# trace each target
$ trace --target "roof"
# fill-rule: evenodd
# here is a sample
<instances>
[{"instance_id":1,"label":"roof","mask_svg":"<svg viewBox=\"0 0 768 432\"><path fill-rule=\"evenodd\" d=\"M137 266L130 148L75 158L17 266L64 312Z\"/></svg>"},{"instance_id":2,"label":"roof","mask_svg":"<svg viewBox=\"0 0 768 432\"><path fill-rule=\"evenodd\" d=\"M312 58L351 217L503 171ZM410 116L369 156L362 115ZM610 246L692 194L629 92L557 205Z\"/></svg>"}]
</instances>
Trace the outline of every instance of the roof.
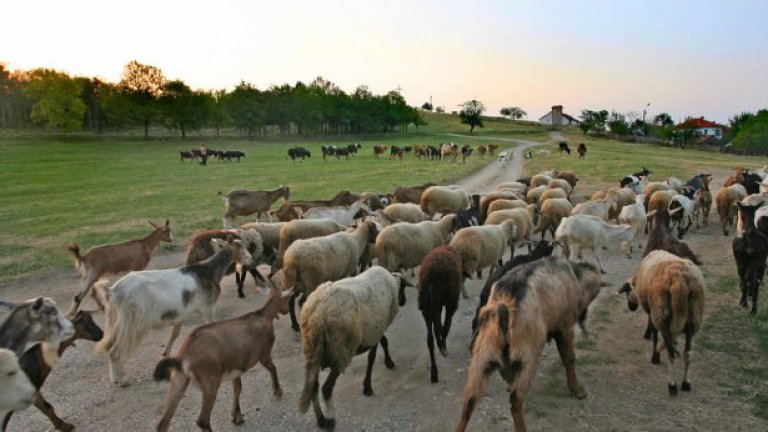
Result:
<instances>
[{"instance_id":1,"label":"roof","mask_svg":"<svg viewBox=\"0 0 768 432\"><path fill-rule=\"evenodd\" d=\"M563 118L575 123L580 123L582 122L578 119L570 115L565 113L560 113ZM552 114L552 111L551 111L539 118L539 121L543 120L543 119Z\"/></svg>"},{"instance_id":2,"label":"roof","mask_svg":"<svg viewBox=\"0 0 768 432\"><path fill-rule=\"evenodd\" d=\"M704 119L703 117L698 117L700 118L695 118L689 119L685 121L677 126L678 129L689 128L723 128L724 126L718 124Z\"/></svg>"}]
</instances>

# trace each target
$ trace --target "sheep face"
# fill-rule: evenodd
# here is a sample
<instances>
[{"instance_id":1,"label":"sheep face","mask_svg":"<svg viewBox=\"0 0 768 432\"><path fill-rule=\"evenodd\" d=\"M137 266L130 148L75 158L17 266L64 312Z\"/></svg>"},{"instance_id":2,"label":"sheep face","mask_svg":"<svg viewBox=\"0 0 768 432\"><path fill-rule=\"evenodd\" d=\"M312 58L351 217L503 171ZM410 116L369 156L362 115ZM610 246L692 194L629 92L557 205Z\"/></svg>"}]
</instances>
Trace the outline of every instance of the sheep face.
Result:
<instances>
[{"instance_id":1,"label":"sheep face","mask_svg":"<svg viewBox=\"0 0 768 432\"><path fill-rule=\"evenodd\" d=\"M628 309L633 312L637 310L639 303L636 295L633 289L633 287L630 281L626 281L617 294L627 293L627 299Z\"/></svg>"}]
</instances>

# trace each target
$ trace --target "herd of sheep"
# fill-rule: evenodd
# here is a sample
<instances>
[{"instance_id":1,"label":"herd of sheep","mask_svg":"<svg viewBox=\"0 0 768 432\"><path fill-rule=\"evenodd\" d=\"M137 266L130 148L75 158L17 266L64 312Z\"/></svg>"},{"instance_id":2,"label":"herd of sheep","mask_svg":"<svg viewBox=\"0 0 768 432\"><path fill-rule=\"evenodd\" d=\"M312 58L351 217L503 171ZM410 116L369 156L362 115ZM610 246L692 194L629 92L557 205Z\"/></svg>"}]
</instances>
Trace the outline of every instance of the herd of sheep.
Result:
<instances>
[{"instance_id":1,"label":"herd of sheep","mask_svg":"<svg viewBox=\"0 0 768 432\"><path fill-rule=\"evenodd\" d=\"M301 414L312 406L319 428L335 427L334 385L354 356L367 352L368 362L362 393L372 396L371 373L379 344L388 368L394 367L385 333L404 304L417 267L418 306L427 328L431 382L439 382L433 345L443 354L460 297L468 297L463 281L488 274L472 324L471 357L457 431L465 430L487 383L496 370L506 382L515 430L526 431L523 403L531 386L544 345L554 339L566 373L567 388L577 399L587 395L575 373L575 323L586 333L587 310L604 285L600 257L604 249L617 248L628 256L644 244L642 263L621 288L632 311L640 305L649 317L646 337L653 340L651 362L660 363L660 352L667 352L669 395L679 391L673 367L679 352L676 337L684 334L682 391L690 391L689 370L692 337L701 329L706 288L699 259L682 239L693 223L707 225L709 208L715 205L725 234L738 214L737 235L733 243L745 308L751 297L753 314L768 252L768 206L764 207L763 171L737 169L713 200L709 190L710 174L699 174L685 183L672 177L663 182L651 182L649 169L622 178L619 186L595 193L591 200L575 203L573 192L579 180L574 173L551 170L497 185L496 190L471 196L459 186L429 184L399 188L388 194L342 192L328 201L292 201L288 185L265 191L234 190L225 195L224 229L199 232L190 239L185 266L164 270L144 270L159 242L172 240L170 224L156 225L146 238L93 247L83 254L77 245L68 246L84 284L64 317L50 299L40 297L21 304L0 303L0 412L7 425L12 413L35 403L60 430L71 430L39 391L59 355L78 338L97 341L97 352L106 353L111 383L129 385L123 366L151 330L172 326L170 339L154 372L154 379L170 381L159 432L166 430L190 381L202 392L202 406L196 425L210 431L210 415L221 383L232 380L234 395L231 418L236 425L244 422L240 407L241 375L260 362L270 373L276 398L283 395L271 351L275 340L274 321L279 314L290 314L292 328L300 333L306 364L305 384L297 405ZM240 298L249 272L258 286L271 288L263 308L232 319L214 321L223 276L235 273ZM107 318L104 332L78 307L89 291ZM201 315L206 323L190 333L175 356L170 353L184 320ZM235 217L255 214L259 220L233 228ZM104 276L129 272L109 287L101 280ZM591 250L595 264L584 260L583 250ZM321 386L320 371L331 370ZM528 254L514 253L524 245ZM267 277L258 267L271 269ZM502 261L509 247L509 261Z\"/></svg>"}]
</instances>

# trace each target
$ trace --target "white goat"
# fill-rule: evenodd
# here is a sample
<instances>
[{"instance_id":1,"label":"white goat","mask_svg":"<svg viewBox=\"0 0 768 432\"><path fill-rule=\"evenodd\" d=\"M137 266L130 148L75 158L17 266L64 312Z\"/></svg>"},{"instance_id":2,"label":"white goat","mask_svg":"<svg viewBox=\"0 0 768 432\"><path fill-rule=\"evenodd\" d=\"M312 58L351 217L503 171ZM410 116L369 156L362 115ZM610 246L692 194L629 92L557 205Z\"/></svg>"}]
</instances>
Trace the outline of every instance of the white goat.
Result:
<instances>
[{"instance_id":1,"label":"white goat","mask_svg":"<svg viewBox=\"0 0 768 432\"><path fill-rule=\"evenodd\" d=\"M586 248L592 250L601 273L604 273L600 262L599 255L603 247L620 241L621 250L625 253L629 253L629 245L633 237L632 227L628 225L611 225L596 216L586 215L575 215L563 218L555 234L555 239L570 250L569 259L573 260L577 257L582 258L581 249Z\"/></svg>"},{"instance_id":2,"label":"white goat","mask_svg":"<svg viewBox=\"0 0 768 432\"><path fill-rule=\"evenodd\" d=\"M644 231L647 224L647 217L644 204L644 195L640 194L635 196L635 204L628 205L623 207L618 217L619 223L632 226L633 239L630 245L628 256L629 257L634 249L635 244L639 239L641 235Z\"/></svg>"},{"instance_id":3,"label":"white goat","mask_svg":"<svg viewBox=\"0 0 768 432\"><path fill-rule=\"evenodd\" d=\"M319 207L313 207L303 213L299 207L294 208L302 219L331 219L336 221L345 226L351 226L355 220L355 216L361 209L366 213L370 214L372 211L368 205L363 200L359 200L349 206Z\"/></svg>"},{"instance_id":4,"label":"white goat","mask_svg":"<svg viewBox=\"0 0 768 432\"><path fill-rule=\"evenodd\" d=\"M615 191L608 191L605 198L601 200L583 202L576 205L572 210L571 215L590 215L598 217L604 221L608 221L610 210L615 208L619 199L618 193Z\"/></svg>"}]
</instances>

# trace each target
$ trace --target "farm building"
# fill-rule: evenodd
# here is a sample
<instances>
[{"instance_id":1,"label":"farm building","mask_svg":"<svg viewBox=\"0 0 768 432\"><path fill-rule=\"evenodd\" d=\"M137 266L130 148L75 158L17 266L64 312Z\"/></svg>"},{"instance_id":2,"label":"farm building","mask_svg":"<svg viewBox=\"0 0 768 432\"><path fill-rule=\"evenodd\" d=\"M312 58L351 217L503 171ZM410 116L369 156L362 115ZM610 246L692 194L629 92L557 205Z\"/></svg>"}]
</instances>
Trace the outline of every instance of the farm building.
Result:
<instances>
[{"instance_id":1,"label":"farm building","mask_svg":"<svg viewBox=\"0 0 768 432\"><path fill-rule=\"evenodd\" d=\"M545 115L539 118L538 122L541 124L550 125L577 125L581 122L579 120L572 116L563 112L563 105L557 105L553 106L551 111Z\"/></svg>"},{"instance_id":2,"label":"farm building","mask_svg":"<svg viewBox=\"0 0 768 432\"><path fill-rule=\"evenodd\" d=\"M724 126L718 124L704 119L704 117L699 117L697 118L690 118L676 126L677 129L695 129L695 133L700 136L714 137L720 139L723 135Z\"/></svg>"}]
</instances>

